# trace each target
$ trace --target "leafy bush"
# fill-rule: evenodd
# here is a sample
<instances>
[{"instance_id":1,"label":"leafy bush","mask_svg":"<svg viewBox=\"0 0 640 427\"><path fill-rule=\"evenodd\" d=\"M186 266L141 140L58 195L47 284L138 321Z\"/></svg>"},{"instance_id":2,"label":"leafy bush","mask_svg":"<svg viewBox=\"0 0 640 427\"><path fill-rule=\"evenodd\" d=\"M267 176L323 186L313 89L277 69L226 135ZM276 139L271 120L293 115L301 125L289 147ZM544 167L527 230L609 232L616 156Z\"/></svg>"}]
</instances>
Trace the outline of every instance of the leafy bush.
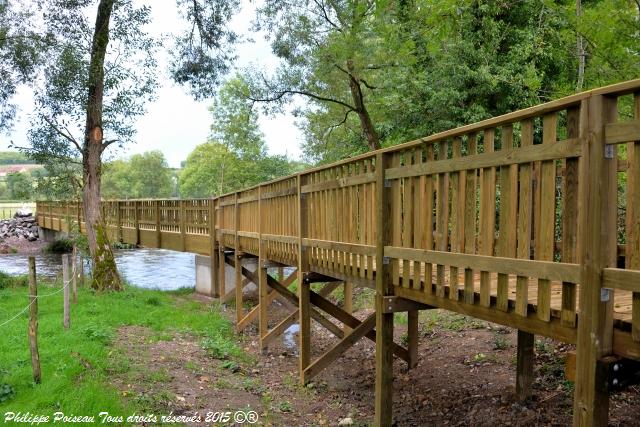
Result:
<instances>
[{"instance_id":1,"label":"leafy bush","mask_svg":"<svg viewBox=\"0 0 640 427\"><path fill-rule=\"evenodd\" d=\"M48 244L45 249L46 252L55 253L71 253L73 249L73 241L65 238L61 238L54 241Z\"/></svg>"},{"instance_id":2,"label":"leafy bush","mask_svg":"<svg viewBox=\"0 0 640 427\"><path fill-rule=\"evenodd\" d=\"M145 300L146 304L153 306L159 306L162 304L160 298L157 296L151 296Z\"/></svg>"},{"instance_id":3,"label":"leafy bush","mask_svg":"<svg viewBox=\"0 0 640 427\"><path fill-rule=\"evenodd\" d=\"M2 383L4 384L0 384L0 403L3 403L12 399L15 397L15 390L10 384Z\"/></svg>"},{"instance_id":4,"label":"leafy bush","mask_svg":"<svg viewBox=\"0 0 640 427\"><path fill-rule=\"evenodd\" d=\"M0 272L0 289L4 289L6 288L13 287L28 286L28 280L27 276L12 276L7 274L3 272Z\"/></svg>"},{"instance_id":5,"label":"leafy bush","mask_svg":"<svg viewBox=\"0 0 640 427\"><path fill-rule=\"evenodd\" d=\"M106 345L110 343L113 339L113 334L111 330L107 327L100 325L94 324L90 324L84 328L83 332L87 338L96 341L100 342Z\"/></svg>"},{"instance_id":6,"label":"leafy bush","mask_svg":"<svg viewBox=\"0 0 640 427\"><path fill-rule=\"evenodd\" d=\"M224 338L218 336L206 337L202 342L202 347L208 354L211 357L222 360L227 359L234 352L235 348L235 344L233 341L224 339Z\"/></svg>"}]
</instances>

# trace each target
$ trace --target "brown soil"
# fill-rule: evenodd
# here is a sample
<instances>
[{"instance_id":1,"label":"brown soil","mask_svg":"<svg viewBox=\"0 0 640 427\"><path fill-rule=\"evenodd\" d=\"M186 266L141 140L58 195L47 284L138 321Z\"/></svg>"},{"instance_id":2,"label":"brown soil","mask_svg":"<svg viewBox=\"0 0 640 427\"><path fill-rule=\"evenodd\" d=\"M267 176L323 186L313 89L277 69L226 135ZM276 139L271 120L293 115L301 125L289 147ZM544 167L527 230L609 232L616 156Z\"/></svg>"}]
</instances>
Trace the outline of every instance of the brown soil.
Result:
<instances>
[{"instance_id":1,"label":"brown soil","mask_svg":"<svg viewBox=\"0 0 640 427\"><path fill-rule=\"evenodd\" d=\"M225 368L224 361L211 359L201 348L197 338L177 333L160 340L154 339L149 330L138 327L127 327L120 330L115 350L130 361L133 377L115 374L117 386L131 398L150 399L161 413L188 414L251 408L257 411L260 417L259 425L290 426L315 425L336 425L346 418L351 418L354 425L369 425L373 423L375 368L373 343L364 338L304 388L298 385L298 360L294 349L278 339L264 354L259 351L255 327L249 327L241 337L241 344L254 362L240 364L237 370ZM420 364L408 372L404 362L395 360L394 419L397 426L571 426L572 385L564 380L563 359L570 347L547 340L536 341L536 377L532 399L520 405L514 397L516 331L442 311L421 312ZM640 426L640 387L636 386L614 395L611 401L610 426ZM313 357L320 355L337 341L313 322ZM283 318L286 310L274 303L275 318ZM397 325L396 340L401 341L407 326ZM362 309L356 316L363 319L370 311ZM227 310L230 320L234 310Z\"/></svg>"},{"instance_id":2,"label":"brown soil","mask_svg":"<svg viewBox=\"0 0 640 427\"><path fill-rule=\"evenodd\" d=\"M6 253L14 253L30 255L38 254L42 252L47 243L40 239L35 241L31 242L26 239L22 237L10 237L3 240L0 240L0 244L6 248Z\"/></svg>"}]
</instances>

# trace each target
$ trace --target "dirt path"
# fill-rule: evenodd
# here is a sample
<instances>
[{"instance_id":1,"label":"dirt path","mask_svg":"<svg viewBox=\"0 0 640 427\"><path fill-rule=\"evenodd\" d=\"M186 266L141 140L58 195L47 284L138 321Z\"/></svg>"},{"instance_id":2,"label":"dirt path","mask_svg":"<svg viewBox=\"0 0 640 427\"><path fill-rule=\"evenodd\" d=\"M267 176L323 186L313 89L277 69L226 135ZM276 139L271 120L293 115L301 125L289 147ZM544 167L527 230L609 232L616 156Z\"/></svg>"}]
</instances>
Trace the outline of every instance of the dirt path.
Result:
<instances>
[{"instance_id":1,"label":"dirt path","mask_svg":"<svg viewBox=\"0 0 640 427\"><path fill-rule=\"evenodd\" d=\"M149 409L160 413L189 414L226 410L255 410L259 415L259 425L290 426L317 425L350 425L371 425L374 411L374 343L363 339L306 387L298 386L298 361L295 349L279 339L263 355L259 352L255 328L249 328L239 339L248 356L246 362L238 363L213 359L204 351L198 338L178 333L159 336L144 328L127 327L120 330L115 346L114 369L115 383L129 398L144 402ZM413 370L407 371L404 362L395 362L394 418L398 426L565 426L571 424L572 400L572 385L563 379L563 357L569 347L546 340L536 341L536 379L533 398L524 404L516 403L514 396L516 331L446 312L432 311L421 314L420 364ZM629 426L640 425L640 388L636 387L614 395L609 425ZM315 325L313 331L314 358L329 348L335 340ZM402 339L407 327L398 324L395 339ZM368 311L362 310L356 315L363 319ZM118 364L126 365L118 372Z\"/></svg>"}]
</instances>

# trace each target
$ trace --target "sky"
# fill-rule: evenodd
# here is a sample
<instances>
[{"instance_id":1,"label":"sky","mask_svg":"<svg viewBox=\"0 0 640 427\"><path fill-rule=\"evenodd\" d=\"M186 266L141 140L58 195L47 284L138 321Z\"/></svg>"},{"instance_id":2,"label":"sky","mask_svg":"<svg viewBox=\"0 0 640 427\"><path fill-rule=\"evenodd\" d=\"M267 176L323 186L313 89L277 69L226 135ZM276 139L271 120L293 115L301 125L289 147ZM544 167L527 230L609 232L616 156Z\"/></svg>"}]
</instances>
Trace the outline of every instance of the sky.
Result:
<instances>
[{"instance_id":1,"label":"sky","mask_svg":"<svg viewBox=\"0 0 640 427\"><path fill-rule=\"evenodd\" d=\"M151 150L158 150L162 151L171 167L179 167L181 163L196 146L206 141L212 120L208 108L211 101L195 101L190 95L187 88L175 85L170 79L167 69L167 52L161 52L158 61L159 82L161 86L156 93L157 99L146 106L147 112L137 120L136 126L137 130L136 143L128 145L116 152L107 153L109 158L120 158ZM242 11L231 21L231 27L237 32L244 35L251 40L237 46L238 59L236 65L239 69L252 63L271 71L278 63L278 59L272 54L268 43L261 34L253 34L249 30L255 11L255 2L243 1ZM259 123L271 154L286 154L292 159L299 159L301 155L300 147L303 135L295 125L293 116L287 113L271 117L260 116ZM29 88L21 87L15 99L19 109L18 120L11 134L0 134L0 150L7 150L12 140L18 147L28 145L27 134L29 126L29 115L33 108L33 96ZM185 24L179 17L175 1L136 0L138 4L146 4L151 6L153 22L147 27L150 34L157 36L169 33Z\"/></svg>"}]
</instances>

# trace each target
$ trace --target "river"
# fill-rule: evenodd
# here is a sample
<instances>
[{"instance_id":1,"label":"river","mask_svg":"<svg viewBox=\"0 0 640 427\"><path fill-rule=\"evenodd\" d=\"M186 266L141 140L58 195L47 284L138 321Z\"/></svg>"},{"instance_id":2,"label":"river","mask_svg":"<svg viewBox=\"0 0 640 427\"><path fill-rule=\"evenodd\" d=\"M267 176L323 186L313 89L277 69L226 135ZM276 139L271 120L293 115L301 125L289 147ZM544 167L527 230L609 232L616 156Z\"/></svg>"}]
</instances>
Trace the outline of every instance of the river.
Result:
<instances>
[{"instance_id":1,"label":"river","mask_svg":"<svg viewBox=\"0 0 640 427\"><path fill-rule=\"evenodd\" d=\"M142 288L169 290L195 286L195 269L194 254L158 249L143 249L118 250L114 251L119 271L127 283ZM62 266L60 254L43 253L36 255L36 270L38 275L53 277L60 273ZM13 275L20 275L27 274L28 262L28 256L19 254L0 255L0 271Z\"/></svg>"}]
</instances>

